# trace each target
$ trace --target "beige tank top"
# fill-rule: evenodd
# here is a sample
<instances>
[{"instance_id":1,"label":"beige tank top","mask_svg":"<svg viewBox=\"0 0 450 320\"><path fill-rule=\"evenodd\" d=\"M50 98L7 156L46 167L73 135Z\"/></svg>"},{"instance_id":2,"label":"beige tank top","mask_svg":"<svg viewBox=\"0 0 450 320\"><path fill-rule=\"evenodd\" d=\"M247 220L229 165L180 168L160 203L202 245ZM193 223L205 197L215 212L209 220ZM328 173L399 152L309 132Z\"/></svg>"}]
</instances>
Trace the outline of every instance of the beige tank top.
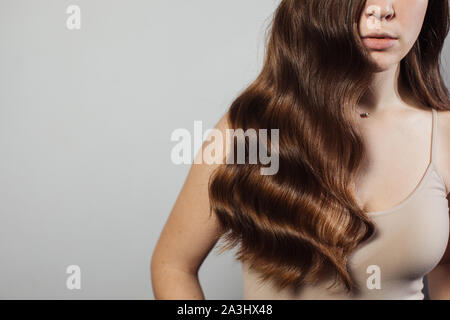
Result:
<instances>
[{"instance_id":1,"label":"beige tank top","mask_svg":"<svg viewBox=\"0 0 450 320\"><path fill-rule=\"evenodd\" d=\"M329 279L314 285L304 285L294 292L286 290L277 291L271 281L261 282L256 272L249 269L246 263L242 263L243 281L243 298L260 300L271 299L277 300L306 299L310 300L327 299L423 299L423 278L428 273L438 264L446 249L449 236L449 209L444 182L435 165L435 153L437 122L437 111L432 108L433 116L430 162L420 182L408 197L394 207L386 210L368 213L376 225L376 230L372 237L360 245L349 258L349 269L360 289L349 293L344 291L342 285L329 289L333 281Z\"/></svg>"}]
</instances>

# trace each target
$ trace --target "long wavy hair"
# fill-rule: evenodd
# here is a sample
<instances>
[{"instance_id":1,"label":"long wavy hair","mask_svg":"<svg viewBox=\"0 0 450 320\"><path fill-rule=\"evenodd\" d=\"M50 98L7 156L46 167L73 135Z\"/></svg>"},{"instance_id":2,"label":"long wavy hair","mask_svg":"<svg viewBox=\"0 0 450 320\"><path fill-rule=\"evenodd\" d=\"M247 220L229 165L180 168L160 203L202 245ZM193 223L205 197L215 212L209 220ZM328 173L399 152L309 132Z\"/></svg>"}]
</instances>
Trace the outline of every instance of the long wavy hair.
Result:
<instances>
[{"instance_id":1,"label":"long wavy hair","mask_svg":"<svg viewBox=\"0 0 450 320\"><path fill-rule=\"evenodd\" d=\"M361 134L355 124L356 107L371 83L376 68L359 36L359 21L366 4L366 0L282 0L271 21L266 47L264 64L259 75L233 102L228 111L228 124L235 129L279 129L279 169L276 175L260 175L261 164L223 164L214 171L209 181L210 214L215 213L220 224L223 243L219 248L219 252L238 247L236 258L260 273L260 280L272 279L279 289L290 287L296 288L306 283L314 283L332 274L335 283L341 282L348 291L357 286L347 267L349 255L375 232L375 225L356 201L351 187L365 152ZM447 0L430 0L422 30L413 48L401 62L400 76L413 97L422 104L438 110L450 110L449 95L440 73L440 56L449 28L449 5Z\"/></svg>"}]
</instances>

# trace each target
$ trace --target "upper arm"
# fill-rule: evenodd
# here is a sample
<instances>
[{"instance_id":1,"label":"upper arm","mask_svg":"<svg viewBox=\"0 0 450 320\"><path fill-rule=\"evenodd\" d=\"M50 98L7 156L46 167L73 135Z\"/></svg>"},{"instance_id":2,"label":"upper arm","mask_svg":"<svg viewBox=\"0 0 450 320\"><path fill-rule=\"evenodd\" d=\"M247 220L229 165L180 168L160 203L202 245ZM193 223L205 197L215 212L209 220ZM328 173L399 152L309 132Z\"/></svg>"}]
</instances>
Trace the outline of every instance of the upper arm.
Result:
<instances>
[{"instance_id":1,"label":"upper arm","mask_svg":"<svg viewBox=\"0 0 450 320\"><path fill-rule=\"evenodd\" d=\"M438 141L437 151L438 157L436 158L437 166L442 177L444 181L447 192L448 207L450 208L450 143L450 111L438 111L438 130L437 143ZM446 251L439 264L440 265L450 265L450 238L449 240ZM449 217L450 215L450 209L449 211Z\"/></svg>"},{"instance_id":2,"label":"upper arm","mask_svg":"<svg viewBox=\"0 0 450 320\"><path fill-rule=\"evenodd\" d=\"M436 163L445 184L447 192L447 199L449 203L449 209L450 207L450 164L450 111L438 111L438 117L437 154ZM431 299L450 299L450 237L449 239L446 250L443 256L436 267L428 274L428 286Z\"/></svg>"},{"instance_id":3,"label":"upper arm","mask_svg":"<svg viewBox=\"0 0 450 320\"><path fill-rule=\"evenodd\" d=\"M439 111L438 124L438 143L437 150L439 155L436 160L437 162L437 166L446 186L447 191L450 190L450 111ZM446 250L437 267L428 274L430 286L434 289L442 284L446 284L449 280L442 281L442 277L447 277L450 270L450 237ZM448 206L450 209L450 193L447 194ZM450 217L450 210L449 215Z\"/></svg>"},{"instance_id":4,"label":"upper arm","mask_svg":"<svg viewBox=\"0 0 450 320\"><path fill-rule=\"evenodd\" d=\"M446 250L438 265L446 265L449 269L450 267L450 236L449 234L449 239L448 241ZM448 207L450 208L450 194L447 195ZM450 209L449 210L449 217L450 215ZM450 279L449 280L450 282Z\"/></svg>"},{"instance_id":5,"label":"upper arm","mask_svg":"<svg viewBox=\"0 0 450 320\"><path fill-rule=\"evenodd\" d=\"M202 163L198 164L192 164L186 179L170 213L156 246L152 258L152 268L155 264L168 266L193 273L197 273L203 261L219 239L219 227L217 219L215 215L210 213L208 190L208 184L210 176L220 164L211 164ZM227 113L216 124L215 129L220 130L224 138L225 136L225 129L228 129ZM205 141L201 149L195 157L198 158L203 149L211 142ZM225 139L222 144L225 146Z\"/></svg>"},{"instance_id":6,"label":"upper arm","mask_svg":"<svg viewBox=\"0 0 450 320\"><path fill-rule=\"evenodd\" d=\"M442 299L446 300L450 299L450 236L449 239L446 250L443 256L436 267L428 274L428 288L430 299L437 300L435 299L442 300ZM450 194L446 197L449 202L449 209L450 207Z\"/></svg>"},{"instance_id":7,"label":"upper arm","mask_svg":"<svg viewBox=\"0 0 450 320\"><path fill-rule=\"evenodd\" d=\"M450 110L446 111L438 111L438 119L437 142L437 152L436 163L439 170L445 183L447 194L450 194Z\"/></svg>"}]
</instances>

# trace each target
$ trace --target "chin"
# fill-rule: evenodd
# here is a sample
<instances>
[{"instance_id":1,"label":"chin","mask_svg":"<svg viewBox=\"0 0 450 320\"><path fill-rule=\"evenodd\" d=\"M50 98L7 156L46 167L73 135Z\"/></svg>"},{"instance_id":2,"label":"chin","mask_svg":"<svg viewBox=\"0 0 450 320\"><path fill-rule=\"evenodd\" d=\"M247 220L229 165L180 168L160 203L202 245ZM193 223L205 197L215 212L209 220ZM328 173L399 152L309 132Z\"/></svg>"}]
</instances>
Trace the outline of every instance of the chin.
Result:
<instances>
[{"instance_id":1,"label":"chin","mask_svg":"<svg viewBox=\"0 0 450 320\"><path fill-rule=\"evenodd\" d=\"M379 51L381 52L372 52L371 56L373 60L377 65L379 69L378 72L381 72L386 71L392 68L396 68L400 62L402 60L396 55L390 54L387 52Z\"/></svg>"}]
</instances>

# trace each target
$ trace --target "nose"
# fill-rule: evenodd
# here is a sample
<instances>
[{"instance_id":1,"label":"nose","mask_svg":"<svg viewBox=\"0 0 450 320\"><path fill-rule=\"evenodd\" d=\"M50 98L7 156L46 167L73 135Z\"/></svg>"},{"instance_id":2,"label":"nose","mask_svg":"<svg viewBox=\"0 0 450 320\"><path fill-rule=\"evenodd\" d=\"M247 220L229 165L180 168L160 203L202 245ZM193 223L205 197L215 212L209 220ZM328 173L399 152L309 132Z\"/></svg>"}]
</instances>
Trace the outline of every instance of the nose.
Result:
<instances>
[{"instance_id":1,"label":"nose","mask_svg":"<svg viewBox=\"0 0 450 320\"><path fill-rule=\"evenodd\" d=\"M391 0L380 0L378 1L372 1L371 0L370 5L368 5L365 12L366 16L368 19L372 16L379 20L380 21L384 20L388 21L392 20L395 16L395 11L393 5L393 1Z\"/></svg>"}]
</instances>

